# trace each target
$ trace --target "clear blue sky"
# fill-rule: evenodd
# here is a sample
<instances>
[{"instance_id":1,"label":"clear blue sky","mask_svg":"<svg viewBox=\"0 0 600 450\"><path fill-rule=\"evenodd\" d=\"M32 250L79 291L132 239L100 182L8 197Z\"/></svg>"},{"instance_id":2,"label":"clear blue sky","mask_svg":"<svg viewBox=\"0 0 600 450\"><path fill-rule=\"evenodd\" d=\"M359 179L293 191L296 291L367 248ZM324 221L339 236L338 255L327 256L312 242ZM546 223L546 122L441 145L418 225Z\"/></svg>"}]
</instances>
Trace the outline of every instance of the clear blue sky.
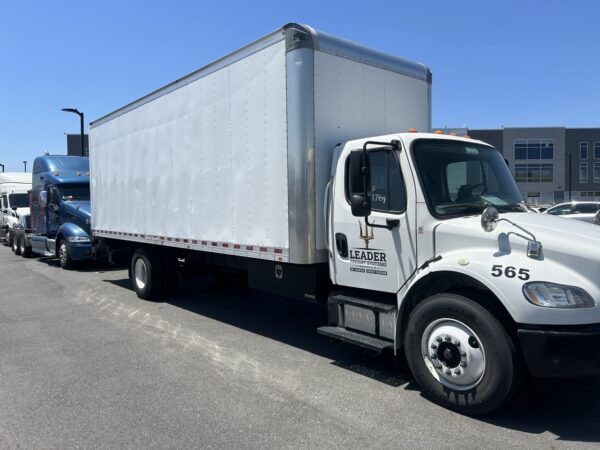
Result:
<instances>
[{"instance_id":1,"label":"clear blue sky","mask_svg":"<svg viewBox=\"0 0 600 450\"><path fill-rule=\"evenodd\" d=\"M86 131L88 122L245 44L287 22L296 21L430 66L433 73L433 126L468 126L472 128L533 125L600 126L600 1L400 1L243 1L140 1L136 0L66 1L22 1L0 0L0 161L9 170L22 170L22 159L30 162L45 150L58 154L66 151L66 133L79 133L78 116L61 112L61 107L75 107L86 113Z\"/></svg>"}]
</instances>

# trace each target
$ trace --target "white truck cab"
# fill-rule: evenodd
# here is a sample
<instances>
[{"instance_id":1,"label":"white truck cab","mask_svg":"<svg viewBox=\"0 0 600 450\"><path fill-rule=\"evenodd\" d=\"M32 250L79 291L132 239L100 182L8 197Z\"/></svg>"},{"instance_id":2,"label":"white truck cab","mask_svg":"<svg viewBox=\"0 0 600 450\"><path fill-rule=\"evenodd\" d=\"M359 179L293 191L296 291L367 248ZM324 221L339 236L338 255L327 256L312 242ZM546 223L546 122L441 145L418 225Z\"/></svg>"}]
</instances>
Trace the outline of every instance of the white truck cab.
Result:
<instances>
[{"instance_id":1,"label":"white truck cab","mask_svg":"<svg viewBox=\"0 0 600 450\"><path fill-rule=\"evenodd\" d=\"M506 400L517 385L522 369L534 376L571 376L597 373L600 369L600 227L527 211L513 177L499 152L486 143L463 137L413 132L349 141L334 156L332 175L326 196L330 281L341 290L329 298L329 325L318 330L324 335L377 350L391 341L396 352L403 348L415 378L428 396L449 407L473 414L487 413Z\"/></svg>"},{"instance_id":2,"label":"white truck cab","mask_svg":"<svg viewBox=\"0 0 600 450\"><path fill-rule=\"evenodd\" d=\"M7 172L2 172L0 175L0 239L6 239L8 246L13 245L10 241L11 235L10 231L14 225L18 223L20 214L29 214L29 205L28 192L31 188L32 177L31 173Z\"/></svg>"}]
</instances>

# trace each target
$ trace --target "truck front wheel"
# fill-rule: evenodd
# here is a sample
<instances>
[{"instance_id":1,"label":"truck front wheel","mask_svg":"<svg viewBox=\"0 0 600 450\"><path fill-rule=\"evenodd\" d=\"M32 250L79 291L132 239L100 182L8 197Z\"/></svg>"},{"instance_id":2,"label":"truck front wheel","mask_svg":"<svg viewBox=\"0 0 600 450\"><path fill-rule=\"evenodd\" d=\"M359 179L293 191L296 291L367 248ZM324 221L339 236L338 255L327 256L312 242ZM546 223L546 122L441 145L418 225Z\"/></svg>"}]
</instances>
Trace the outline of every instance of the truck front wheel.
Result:
<instances>
[{"instance_id":1,"label":"truck front wheel","mask_svg":"<svg viewBox=\"0 0 600 450\"><path fill-rule=\"evenodd\" d=\"M468 415L481 415L489 413L498 408L510 398L518 386L520 377L519 360L513 343L502 325L489 311L473 300L455 294L439 294L428 298L416 306L410 316L404 343L407 360L413 375L425 395L432 400L446 407Z\"/></svg>"},{"instance_id":2,"label":"truck front wheel","mask_svg":"<svg viewBox=\"0 0 600 450\"><path fill-rule=\"evenodd\" d=\"M63 269L70 270L75 268L76 262L71 258L67 244L65 239L61 238L58 243L57 250L60 265Z\"/></svg>"},{"instance_id":3,"label":"truck front wheel","mask_svg":"<svg viewBox=\"0 0 600 450\"><path fill-rule=\"evenodd\" d=\"M138 297L144 299L154 299L161 294L160 264L160 260L159 256L155 250L151 248L138 248L133 254L130 266L130 273L133 287Z\"/></svg>"}]
</instances>

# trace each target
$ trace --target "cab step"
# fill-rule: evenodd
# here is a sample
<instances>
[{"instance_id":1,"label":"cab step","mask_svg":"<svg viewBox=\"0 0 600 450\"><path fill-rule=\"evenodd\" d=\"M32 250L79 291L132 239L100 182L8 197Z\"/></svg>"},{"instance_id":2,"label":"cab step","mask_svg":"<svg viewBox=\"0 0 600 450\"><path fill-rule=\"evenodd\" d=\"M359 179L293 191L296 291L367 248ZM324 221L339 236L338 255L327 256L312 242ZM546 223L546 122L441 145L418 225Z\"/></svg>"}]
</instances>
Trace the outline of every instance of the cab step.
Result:
<instances>
[{"instance_id":1,"label":"cab step","mask_svg":"<svg viewBox=\"0 0 600 450\"><path fill-rule=\"evenodd\" d=\"M364 341L363 336L384 342L394 342L396 329L397 309L395 295L362 290L347 290L331 293L328 300L328 332L332 332L329 327L338 328L344 331L343 336L349 336L360 342Z\"/></svg>"},{"instance_id":2,"label":"cab step","mask_svg":"<svg viewBox=\"0 0 600 450\"><path fill-rule=\"evenodd\" d=\"M322 335L338 340L356 345L379 353L387 349L393 349L393 342L351 331L340 327L330 326L318 327L317 332Z\"/></svg>"}]
</instances>

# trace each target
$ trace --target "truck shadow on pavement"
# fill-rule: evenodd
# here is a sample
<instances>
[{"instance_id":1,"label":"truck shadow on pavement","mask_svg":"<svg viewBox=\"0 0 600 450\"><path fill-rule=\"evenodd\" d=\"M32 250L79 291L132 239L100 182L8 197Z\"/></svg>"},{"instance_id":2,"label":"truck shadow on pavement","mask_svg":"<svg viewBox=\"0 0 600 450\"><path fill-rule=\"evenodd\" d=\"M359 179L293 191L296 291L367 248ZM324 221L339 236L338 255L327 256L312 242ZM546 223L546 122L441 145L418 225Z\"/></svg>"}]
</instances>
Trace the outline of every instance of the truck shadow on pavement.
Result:
<instances>
[{"instance_id":1,"label":"truck shadow on pavement","mask_svg":"<svg viewBox=\"0 0 600 450\"><path fill-rule=\"evenodd\" d=\"M185 281L177 294L166 297L163 301L177 307L304 350L331 360L331 364L383 383L391 387L409 390L419 390L410 373L403 358L396 358L391 354L375 355L354 346L336 343L316 333L316 328L326 323L327 315L325 305L292 300L243 288L218 287L210 278ZM600 442L600 377L573 379L541 379L528 381L509 404L494 414L478 419L491 425L533 434L552 433L560 440L587 442ZM129 279L104 280L127 289L131 289Z\"/></svg>"}]
</instances>

